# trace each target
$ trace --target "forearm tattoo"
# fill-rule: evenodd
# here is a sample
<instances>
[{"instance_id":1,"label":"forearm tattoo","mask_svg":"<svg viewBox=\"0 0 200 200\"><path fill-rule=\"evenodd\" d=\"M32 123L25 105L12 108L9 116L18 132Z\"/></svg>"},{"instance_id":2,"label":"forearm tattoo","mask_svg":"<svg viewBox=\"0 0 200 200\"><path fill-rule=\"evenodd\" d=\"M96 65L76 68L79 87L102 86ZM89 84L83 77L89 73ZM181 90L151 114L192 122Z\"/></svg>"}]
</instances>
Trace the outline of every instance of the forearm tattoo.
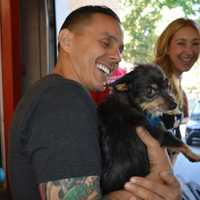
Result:
<instances>
[{"instance_id":1,"label":"forearm tattoo","mask_svg":"<svg viewBox=\"0 0 200 200\"><path fill-rule=\"evenodd\" d=\"M40 184L39 188L40 190L41 200L100 200L101 198L100 186L99 181L99 177L95 176L89 176L91 177L86 177L72 178L55 181L47 182L49 183L44 183Z\"/></svg>"}]
</instances>

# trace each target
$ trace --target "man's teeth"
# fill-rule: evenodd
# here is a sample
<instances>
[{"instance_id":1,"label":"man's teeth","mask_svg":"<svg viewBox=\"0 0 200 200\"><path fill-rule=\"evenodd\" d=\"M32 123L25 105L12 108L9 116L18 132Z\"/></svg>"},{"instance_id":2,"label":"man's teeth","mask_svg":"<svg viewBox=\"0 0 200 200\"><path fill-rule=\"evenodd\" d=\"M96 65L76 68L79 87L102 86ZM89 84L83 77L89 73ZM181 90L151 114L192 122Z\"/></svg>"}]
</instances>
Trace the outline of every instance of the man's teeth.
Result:
<instances>
[{"instance_id":1,"label":"man's teeth","mask_svg":"<svg viewBox=\"0 0 200 200\"><path fill-rule=\"evenodd\" d=\"M97 67L99 69L105 73L106 75L110 75L111 71L109 68L102 64L98 64Z\"/></svg>"}]
</instances>

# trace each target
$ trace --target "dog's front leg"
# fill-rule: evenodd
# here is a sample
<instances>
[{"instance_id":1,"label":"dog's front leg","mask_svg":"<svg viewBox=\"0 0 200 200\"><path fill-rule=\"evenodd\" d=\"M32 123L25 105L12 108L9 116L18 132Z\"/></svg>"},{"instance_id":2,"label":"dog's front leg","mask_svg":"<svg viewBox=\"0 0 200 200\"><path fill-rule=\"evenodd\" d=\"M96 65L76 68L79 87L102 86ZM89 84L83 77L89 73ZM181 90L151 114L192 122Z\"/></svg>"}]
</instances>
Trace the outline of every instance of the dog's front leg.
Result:
<instances>
[{"instance_id":1,"label":"dog's front leg","mask_svg":"<svg viewBox=\"0 0 200 200\"><path fill-rule=\"evenodd\" d=\"M200 160L200 155L199 155L192 151L188 145L184 144L179 147L172 147L168 148L171 149L176 152L178 153L179 152L183 153L186 158L192 162L199 162Z\"/></svg>"}]
</instances>

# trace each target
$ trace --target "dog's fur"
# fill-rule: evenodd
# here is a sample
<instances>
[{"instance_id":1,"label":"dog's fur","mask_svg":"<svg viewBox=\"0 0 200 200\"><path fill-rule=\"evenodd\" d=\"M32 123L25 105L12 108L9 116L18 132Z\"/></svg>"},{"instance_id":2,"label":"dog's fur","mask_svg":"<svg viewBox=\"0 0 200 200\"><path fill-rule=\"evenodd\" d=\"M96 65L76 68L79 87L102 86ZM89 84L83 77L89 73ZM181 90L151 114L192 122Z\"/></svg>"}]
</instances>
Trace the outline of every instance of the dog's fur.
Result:
<instances>
[{"instance_id":1,"label":"dog's fur","mask_svg":"<svg viewBox=\"0 0 200 200\"><path fill-rule=\"evenodd\" d=\"M101 181L103 193L108 193L117 190L122 189L125 182L128 181L131 176L145 176L149 174L150 165L149 162L146 147L136 134L136 127L141 126L146 128L154 138L156 138L162 146L176 149L176 151L182 152L190 161L200 161L200 157L192 152L182 141L171 134L165 127L161 119L162 113L171 113L176 112L176 104L174 99L170 92L168 81L166 77L158 65L140 64L132 71L111 84L113 92L98 106L99 127L100 133L100 142L102 157L102 174Z\"/></svg>"}]
</instances>

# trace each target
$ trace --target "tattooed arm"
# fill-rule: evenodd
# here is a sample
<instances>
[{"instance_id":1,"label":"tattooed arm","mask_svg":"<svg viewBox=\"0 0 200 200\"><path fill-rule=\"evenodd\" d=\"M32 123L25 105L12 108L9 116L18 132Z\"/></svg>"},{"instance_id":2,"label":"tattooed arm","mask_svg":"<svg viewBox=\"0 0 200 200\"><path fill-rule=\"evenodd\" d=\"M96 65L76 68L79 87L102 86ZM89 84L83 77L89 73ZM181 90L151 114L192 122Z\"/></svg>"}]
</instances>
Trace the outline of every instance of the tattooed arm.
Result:
<instances>
[{"instance_id":1,"label":"tattooed arm","mask_svg":"<svg viewBox=\"0 0 200 200\"><path fill-rule=\"evenodd\" d=\"M101 199L101 196L99 182L99 177L95 176L88 176L90 177L85 177L71 178L54 181L52 181L45 183L41 183L39 186L40 193L41 197L41 200L97 200Z\"/></svg>"},{"instance_id":2,"label":"tattooed arm","mask_svg":"<svg viewBox=\"0 0 200 200\"><path fill-rule=\"evenodd\" d=\"M39 188L40 192L41 200L101 200L128 200L132 195L132 194L124 190L113 192L103 197L101 195L99 181L99 177L95 176L88 176L90 177L86 177L72 178L49 182L40 184Z\"/></svg>"}]
</instances>

